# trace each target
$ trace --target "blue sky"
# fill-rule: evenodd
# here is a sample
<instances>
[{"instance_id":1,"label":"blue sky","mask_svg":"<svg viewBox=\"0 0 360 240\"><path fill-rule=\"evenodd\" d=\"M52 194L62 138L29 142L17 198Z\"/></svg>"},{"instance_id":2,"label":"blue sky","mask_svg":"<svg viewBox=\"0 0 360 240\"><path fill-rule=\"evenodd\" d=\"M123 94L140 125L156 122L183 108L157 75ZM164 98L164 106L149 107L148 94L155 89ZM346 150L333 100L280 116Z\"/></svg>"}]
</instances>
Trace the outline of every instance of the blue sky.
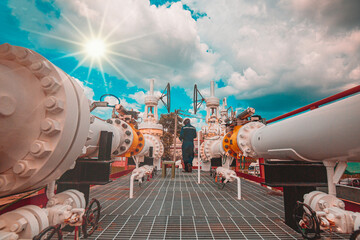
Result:
<instances>
[{"instance_id":1,"label":"blue sky","mask_svg":"<svg viewBox=\"0 0 360 240\"><path fill-rule=\"evenodd\" d=\"M98 100L102 94L111 93L117 95L126 107L143 111L142 101L149 86L149 79L155 79L155 89L159 92L170 82L172 89L172 110L180 108L184 110L191 110L193 85L196 83L205 97L209 94L210 80L216 81L216 95L220 98L227 97L229 106L239 110L249 106L255 108L257 113L268 119L354 86L360 83L360 18L357 11L360 7L359 1L337 0L312 1L308 0L279 1L219 0L185 0L181 1L145 0L100 1L96 0L57 1L53 0L6 0L0 2L0 21L2 28L0 43L8 43L33 49L43 55L60 68L83 83L87 96L93 100ZM104 55L95 59L89 55L88 43L96 39L104 43ZM98 111L100 117L107 117L108 112ZM165 108L161 107L160 112L164 114ZM197 120L198 127L202 122Z\"/></svg>"}]
</instances>

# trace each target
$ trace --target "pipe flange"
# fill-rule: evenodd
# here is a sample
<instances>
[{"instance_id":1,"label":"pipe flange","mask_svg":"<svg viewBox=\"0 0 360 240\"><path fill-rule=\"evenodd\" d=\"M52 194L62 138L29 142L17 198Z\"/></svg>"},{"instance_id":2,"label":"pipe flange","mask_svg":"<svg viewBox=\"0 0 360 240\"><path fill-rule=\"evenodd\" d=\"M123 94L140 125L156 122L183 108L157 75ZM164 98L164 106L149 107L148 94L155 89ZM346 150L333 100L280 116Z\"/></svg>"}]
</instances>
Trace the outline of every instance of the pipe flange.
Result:
<instances>
[{"instance_id":1,"label":"pipe flange","mask_svg":"<svg viewBox=\"0 0 360 240\"><path fill-rule=\"evenodd\" d=\"M250 122L241 127L239 131L238 132L237 139L238 145L243 154L243 156L248 157L256 157L256 154L251 144L251 138L255 130L256 130L266 125L260 122Z\"/></svg>"},{"instance_id":2,"label":"pipe flange","mask_svg":"<svg viewBox=\"0 0 360 240\"><path fill-rule=\"evenodd\" d=\"M115 119L113 122L114 125L120 129L120 131L123 131L124 133L124 139L121 140L122 143L120 145L117 150L118 151L117 156L119 156L125 154L130 148L131 147L134 140L134 135L132 129L132 128L129 124L124 121L119 119Z\"/></svg>"},{"instance_id":3,"label":"pipe flange","mask_svg":"<svg viewBox=\"0 0 360 240\"><path fill-rule=\"evenodd\" d=\"M65 171L69 169L81 152L81 148L84 146L88 132L89 122L87 118L89 117L88 103L81 87L72 78L62 71L41 55L28 49L3 43L0 47L0 85L4 87L0 93L0 125L9 132L8 137L0 141L0 143L10 160L0 166L1 175L12 175L14 179L9 186L0 186L0 196L37 188L46 184L61 176ZM32 119L24 124L24 116L28 116Z\"/></svg>"}]
</instances>

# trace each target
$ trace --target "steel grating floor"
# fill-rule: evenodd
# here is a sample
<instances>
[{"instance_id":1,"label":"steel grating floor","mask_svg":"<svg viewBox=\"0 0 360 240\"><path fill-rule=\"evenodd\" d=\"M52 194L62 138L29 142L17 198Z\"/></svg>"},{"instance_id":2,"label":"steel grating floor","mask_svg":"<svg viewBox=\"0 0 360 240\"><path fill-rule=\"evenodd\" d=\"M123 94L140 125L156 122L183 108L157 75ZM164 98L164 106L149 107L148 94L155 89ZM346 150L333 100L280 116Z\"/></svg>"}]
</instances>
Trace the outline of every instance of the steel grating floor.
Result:
<instances>
[{"instance_id":1,"label":"steel grating floor","mask_svg":"<svg viewBox=\"0 0 360 240\"><path fill-rule=\"evenodd\" d=\"M91 198L97 198L102 204L100 226L97 230L89 239L191 239L302 239L301 235L290 228L284 222L283 197L277 193L252 182L242 179L242 200L236 200L236 182L227 184L224 189L220 189L208 173L202 173L201 184L197 184L197 172L189 173L182 173L177 168L176 179L171 179L169 174L164 180L159 174L148 182L144 182L141 187L135 184L134 198L129 200L129 175L120 178L106 185L93 187L90 194ZM348 235L324 233L322 239L349 239ZM64 239L74 239L74 235L69 235Z\"/></svg>"}]
</instances>

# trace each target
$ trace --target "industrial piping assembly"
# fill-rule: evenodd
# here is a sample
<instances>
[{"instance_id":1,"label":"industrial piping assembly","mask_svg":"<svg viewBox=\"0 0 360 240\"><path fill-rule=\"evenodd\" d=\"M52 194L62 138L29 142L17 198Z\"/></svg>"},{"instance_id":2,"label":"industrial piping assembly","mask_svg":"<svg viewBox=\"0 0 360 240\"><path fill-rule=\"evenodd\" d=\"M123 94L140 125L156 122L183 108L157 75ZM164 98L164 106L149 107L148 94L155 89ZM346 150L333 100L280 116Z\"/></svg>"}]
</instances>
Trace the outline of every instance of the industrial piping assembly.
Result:
<instances>
[{"instance_id":1,"label":"industrial piping assembly","mask_svg":"<svg viewBox=\"0 0 360 240\"><path fill-rule=\"evenodd\" d=\"M99 153L100 135L105 132L111 135L109 143L111 159L121 156L128 157L146 154L145 147L156 145L157 141L149 137L145 137L135 126L134 121L125 109L120 105L114 106L119 114L113 114L113 118L106 121L101 120L90 114L90 102L86 97L82 88L76 81L39 54L28 49L3 43L0 47L0 142L0 197L6 196L31 190L48 185L47 195L49 200L46 210L32 205L27 206L7 213L0 216L0 239L30 239L49 226L58 224L62 226L66 224L75 225L87 224L86 200L83 193L76 190L69 190L54 195L54 181L58 179L68 170L74 167L78 157L91 159L96 157ZM161 156L161 147L158 148L157 156ZM107 106L107 103L99 103L98 106ZM100 211L100 205L96 210Z\"/></svg>"},{"instance_id":2,"label":"industrial piping assembly","mask_svg":"<svg viewBox=\"0 0 360 240\"><path fill-rule=\"evenodd\" d=\"M304 162L323 162L326 169L328 194L314 191L304 195L304 203L298 203L293 216L299 230L306 239L315 239L320 236L320 230L328 230L343 233L351 233L360 236L360 214L344 210L344 203L336 197L336 186L347 167L347 162L360 162L360 128L358 119L360 118L360 93L347 98L273 124L267 125L258 122L245 124L239 131L237 138L240 150L248 157L299 161Z\"/></svg>"}]
</instances>

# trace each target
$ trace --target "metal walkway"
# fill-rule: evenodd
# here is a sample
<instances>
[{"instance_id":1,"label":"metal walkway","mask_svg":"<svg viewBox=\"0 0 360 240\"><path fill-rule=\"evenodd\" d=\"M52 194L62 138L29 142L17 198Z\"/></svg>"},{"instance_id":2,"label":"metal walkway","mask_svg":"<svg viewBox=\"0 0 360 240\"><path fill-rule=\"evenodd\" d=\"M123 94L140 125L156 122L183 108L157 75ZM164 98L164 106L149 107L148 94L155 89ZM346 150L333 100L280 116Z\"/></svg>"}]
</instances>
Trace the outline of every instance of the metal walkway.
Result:
<instances>
[{"instance_id":1,"label":"metal walkway","mask_svg":"<svg viewBox=\"0 0 360 240\"><path fill-rule=\"evenodd\" d=\"M104 186L96 186L91 189L91 198L97 198L102 204L100 226L90 239L106 240L111 239L266 239L302 239L301 235L284 224L283 198L277 193L246 180L242 179L242 200L236 200L236 182L227 184L224 189L220 189L208 173L202 173L202 184L197 184L197 172L189 173L182 173L177 170L175 179L167 178L163 179L158 175L148 182L144 182L141 187L136 186L134 190L134 198L129 200L129 175L120 178ZM329 234L322 234L323 239L349 239L349 235ZM73 239L73 235L69 235L64 239Z\"/></svg>"}]
</instances>

